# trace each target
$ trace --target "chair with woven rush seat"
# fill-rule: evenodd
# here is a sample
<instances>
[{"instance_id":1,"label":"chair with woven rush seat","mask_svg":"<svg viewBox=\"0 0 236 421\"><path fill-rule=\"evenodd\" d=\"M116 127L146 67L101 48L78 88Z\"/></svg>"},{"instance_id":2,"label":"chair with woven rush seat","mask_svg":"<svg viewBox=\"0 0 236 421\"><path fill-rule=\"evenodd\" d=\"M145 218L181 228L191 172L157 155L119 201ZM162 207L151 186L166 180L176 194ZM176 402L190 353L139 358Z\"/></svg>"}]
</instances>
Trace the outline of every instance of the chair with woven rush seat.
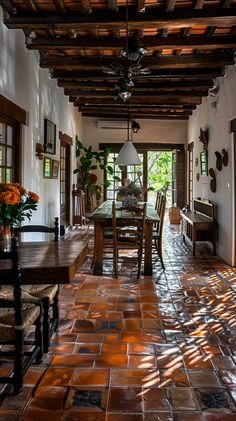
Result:
<instances>
[{"instance_id":1,"label":"chair with woven rush seat","mask_svg":"<svg viewBox=\"0 0 236 421\"><path fill-rule=\"evenodd\" d=\"M1 276L1 281L12 286L12 294L6 297L4 293L0 290L0 343L1 347L0 354L0 359L4 356L4 362L7 357L13 357L13 376L11 371L10 376L0 376L0 383L13 384L15 394L20 393L23 387L23 379L26 372L34 360L40 364L43 354L42 321L42 304L33 299L24 303L22 299L21 280L21 275L20 266L18 262L18 255L16 239L13 238L11 251L0 251L0 259L5 261L11 265L11 276L4 280L4 275ZM33 325L35 325L35 330L34 341L30 340L26 338L27 334Z\"/></svg>"},{"instance_id":2,"label":"chair with woven rush seat","mask_svg":"<svg viewBox=\"0 0 236 421\"><path fill-rule=\"evenodd\" d=\"M165 213L166 197L165 195L161 195L159 202L159 207L158 212L160 219L156 225L153 230L152 237L156 252L160 258L163 269L165 269L163 260L162 255L162 236L164 220Z\"/></svg>"},{"instance_id":3,"label":"chair with woven rush seat","mask_svg":"<svg viewBox=\"0 0 236 421\"><path fill-rule=\"evenodd\" d=\"M32 297L34 297L43 303L43 325L44 347L44 352L48 352L49 347L50 343L50 339L54 331L57 330L59 321L59 307L58 302L59 290L59 286L55 284L49 285L41 284L43 285L23 285L23 298L26 299L25 294L28 294ZM54 227L50 227L41 225L25 225L17 228L13 231L17 234L24 233L49 233L54 234L54 241L59 241L59 228L58 217L56 217L54 223ZM50 319L50 308L52 308L52 316Z\"/></svg>"},{"instance_id":4,"label":"chair with woven rush seat","mask_svg":"<svg viewBox=\"0 0 236 421\"><path fill-rule=\"evenodd\" d=\"M123 206L116 208L114 201L112 207L112 218L113 240L113 267L114 275L117 279L118 275L118 256L119 250L137 250L138 254L138 269L137 278L139 278L141 269L143 246L145 231L146 207L146 203L141 207L136 206L130 207ZM119 220L119 223L117 223L117 216L118 212L122 216ZM131 219L130 214L133 214Z\"/></svg>"}]
</instances>

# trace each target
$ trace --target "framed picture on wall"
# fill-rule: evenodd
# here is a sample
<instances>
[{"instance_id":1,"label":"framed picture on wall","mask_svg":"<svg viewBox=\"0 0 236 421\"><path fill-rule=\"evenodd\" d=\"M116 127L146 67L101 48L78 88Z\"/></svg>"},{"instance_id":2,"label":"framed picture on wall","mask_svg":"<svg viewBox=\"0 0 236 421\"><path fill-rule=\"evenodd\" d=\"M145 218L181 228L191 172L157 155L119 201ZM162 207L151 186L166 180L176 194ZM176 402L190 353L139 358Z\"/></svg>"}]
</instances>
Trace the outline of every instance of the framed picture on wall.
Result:
<instances>
[{"instance_id":1,"label":"framed picture on wall","mask_svg":"<svg viewBox=\"0 0 236 421\"><path fill-rule=\"evenodd\" d=\"M52 178L58 178L59 168L59 161L57 160L53 160L52 163Z\"/></svg>"},{"instance_id":2,"label":"framed picture on wall","mask_svg":"<svg viewBox=\"0 0 236 421\"><path fill-rule=\"evenodd\" d=\"M43 177L46 178L52 178L52 162L51 158L45 157L44 158L44 162Z\"/></svg>"},{"instance_id":3,"label":"framed picture on wall","mask_svg":"<svg viewBox=\"0 0 236 421\"><path fill-rule=\"evenodd\" d=\"M44 151L45 153L54 154L56 153L56 125L52 122L47 119L45 119L44 122Z\"/></svg>"},{"instance_id":4,"label":"framed picture on wall","mask_svg":"<svg viewBox=\"0 0 236 421\"><path fill-rule=\"evenodd\" d=\"M200 153L200 158L201 174L203 176L207 176L208 174L208 160L207 151L206 149L201 152Z\"/></svg>"}]
</instances>

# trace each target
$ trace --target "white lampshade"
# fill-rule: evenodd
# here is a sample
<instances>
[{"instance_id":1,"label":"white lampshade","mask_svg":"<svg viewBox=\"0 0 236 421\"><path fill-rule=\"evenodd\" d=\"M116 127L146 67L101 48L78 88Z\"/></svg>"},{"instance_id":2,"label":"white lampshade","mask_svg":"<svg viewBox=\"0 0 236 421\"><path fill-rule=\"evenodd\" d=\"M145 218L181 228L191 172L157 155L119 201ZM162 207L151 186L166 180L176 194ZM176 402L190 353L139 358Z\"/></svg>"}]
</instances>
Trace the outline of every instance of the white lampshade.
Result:
<instances>
[{"instance_id":1,"label":"white lampshade","mask_svg":"<svg viewBox=\"0 0 236 421\"><path fill-rule=\"evenodd\" d=\"M122 147L115 162L115 165L140 165L141 163L141 161L135 148L131 140L127 140Z\"/></svg>"}]
</instances>

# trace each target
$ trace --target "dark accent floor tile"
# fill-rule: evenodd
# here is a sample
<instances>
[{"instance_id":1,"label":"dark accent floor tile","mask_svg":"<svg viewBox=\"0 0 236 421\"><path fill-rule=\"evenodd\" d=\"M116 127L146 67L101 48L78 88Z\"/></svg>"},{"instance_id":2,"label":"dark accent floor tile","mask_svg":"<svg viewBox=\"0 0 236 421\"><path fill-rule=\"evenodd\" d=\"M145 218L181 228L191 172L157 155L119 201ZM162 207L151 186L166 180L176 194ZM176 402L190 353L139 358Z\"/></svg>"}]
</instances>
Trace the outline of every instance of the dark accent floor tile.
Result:
<instances>
[{"instance_id":1,"label":"dark accent floor tile","mask_svg":"<svg viewBox=\"0 0 236 421\"><path fill-rule=\"evenodd\" d=\"M227 412L231 410L232 404L228 394L225 389L221 388L223 389L198 389L195 391L198 401L199 406L203 411L211 409L217 410L219 409L223 410L224 408Z\"/></svg>"}]
</instances>

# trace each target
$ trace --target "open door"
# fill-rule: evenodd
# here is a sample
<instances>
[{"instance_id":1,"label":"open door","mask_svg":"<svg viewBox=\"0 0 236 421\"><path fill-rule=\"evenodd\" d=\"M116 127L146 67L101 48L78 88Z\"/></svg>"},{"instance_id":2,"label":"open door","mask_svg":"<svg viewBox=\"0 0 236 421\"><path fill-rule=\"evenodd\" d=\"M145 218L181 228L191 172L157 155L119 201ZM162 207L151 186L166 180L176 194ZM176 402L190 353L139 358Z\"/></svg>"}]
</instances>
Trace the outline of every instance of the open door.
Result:
<instances>
[{"instance_id":1,"label":"open door","mask_svg":"<svg viewBox=\"0 0 236 421\"><path fill-rule=\"evenodd\" d=\"M185 151L183 150L173 150L172 155L172 201L173 205L182 208L185 206L186 202L186 185L185 162Z\"/></svg>"}]
</instances>

